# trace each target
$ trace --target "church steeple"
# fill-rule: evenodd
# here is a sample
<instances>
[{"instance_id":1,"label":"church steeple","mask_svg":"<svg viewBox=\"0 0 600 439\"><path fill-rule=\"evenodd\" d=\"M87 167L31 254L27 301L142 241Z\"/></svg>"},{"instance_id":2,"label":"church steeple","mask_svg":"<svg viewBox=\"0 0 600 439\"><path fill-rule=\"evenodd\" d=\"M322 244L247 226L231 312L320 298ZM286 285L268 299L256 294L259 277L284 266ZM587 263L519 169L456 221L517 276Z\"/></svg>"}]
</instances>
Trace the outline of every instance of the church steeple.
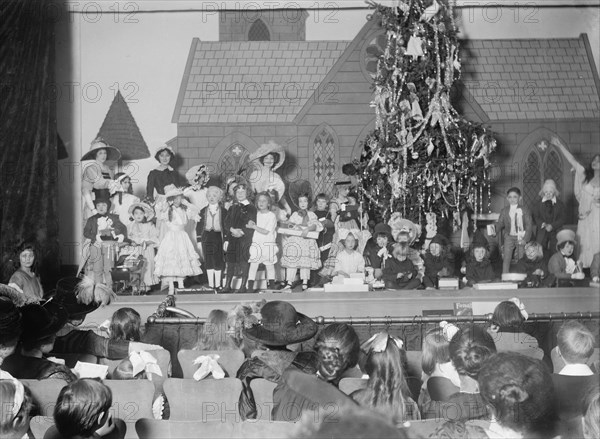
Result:
<instances>
[{"instance_id":1,"label":"church steeple","mask_svg":"<svg viewBox=\"0 0 600 439\"><path fill-rule=\"evenodd\" d=\"M220 11L219 28L219 41L305 41L306 37L306 21L308 14L305 10L299 9L282 9L278 10L256 10Z\"/></svg>"}]
</instances>

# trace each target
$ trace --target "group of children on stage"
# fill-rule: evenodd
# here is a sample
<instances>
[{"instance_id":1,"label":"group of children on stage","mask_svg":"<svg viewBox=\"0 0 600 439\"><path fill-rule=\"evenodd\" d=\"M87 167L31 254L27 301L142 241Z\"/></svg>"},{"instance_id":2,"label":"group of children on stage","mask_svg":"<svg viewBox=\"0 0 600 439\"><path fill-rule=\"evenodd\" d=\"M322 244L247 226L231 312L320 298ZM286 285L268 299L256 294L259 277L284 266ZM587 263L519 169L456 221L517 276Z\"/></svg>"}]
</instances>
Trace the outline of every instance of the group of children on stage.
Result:
<instances>
[{"instance_id":1,"label":"group of children on stage","mask_svg":"<svg viewBox=\"0 0 600 439\"><path fill-rule=\"evenodd\" d=\"M440 277L458 277L468 286L497 279L489 257L489 242L481 232L476 232L469 250L461 262L445 236L436 234L422 253L410 246L418 237L409 225L396 230L394 237L390 225L377 223L371 234L367 218L359 207L357 194L352 192L349 181L336 182L336 196L332 199L321 192L314 201L305 193L292 200L298 207L289 217L278 206L278 194L266 191L254 194L249 184L231 178L227 186L227 193L217 186L204 187L207 206L200 210L185 198L185 191L172 185L164 188L164 200L153 205L135 201L128 206L129 222L125 226L117 213L111 213L111 199L95 199L96 214L88 219L83 234L91 243L88 267L97 282L111 284L110 274L119 242L128 241L145 260L143 282L145 291L160 281L173 294L176 286L183 289L183 279L200 275L205 269L209 287L226 292L232 291L234 277L241 277L240 293L258 291L257 273L261 264L266 270L267 289L283 289L319 287L337 277L363 277L377 288L400 289L437 288ZM527 286L552 286L559 280L579 281L584 278L581 265L573 258L576 241L574 231L563 228L565 213L553 180L548 180L540 193L541 200L531 213L522 203L519 188L509 188L507 195L508 206L501 210L495 230L500 236L503 259L502 272L525 273ZM597 281L600 255L596 255L591 270L591 279ZM186 227L191 220L196 226L196 244ZM296 234L281 233L280 227L294 229ZM514 252L519 257L516 265L510 266Z\"/></svg>"}]
</instances>

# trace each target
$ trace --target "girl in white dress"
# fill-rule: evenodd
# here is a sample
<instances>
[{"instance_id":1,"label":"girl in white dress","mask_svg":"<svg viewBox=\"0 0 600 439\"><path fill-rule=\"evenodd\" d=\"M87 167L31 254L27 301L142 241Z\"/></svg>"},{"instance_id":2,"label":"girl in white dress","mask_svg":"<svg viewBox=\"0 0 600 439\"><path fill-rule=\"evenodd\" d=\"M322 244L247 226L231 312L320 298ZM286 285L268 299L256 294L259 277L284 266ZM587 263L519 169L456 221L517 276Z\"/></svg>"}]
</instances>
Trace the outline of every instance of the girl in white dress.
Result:
<instances>
[{"instance_id":1,"label":"girl in white dress","mask_svg":"<svg viewBox=\"0 0 600 439\"><path fill-rule=\"evenodd\" d=\"M600 251L600 154L596 154L592 159L588 168L584 168L567 149L565 145L556 137L552 137L551 142L557 146L575 170L574 192L579 205L579 218L577 230L577 236L579 241L580 251L579 258L584 268L590 268L594 255Z\"/></svg>"},{"instance_id":2,"label":"girl in white dress","mask_svg":"<svg viewBox=\"0 0 600 439\"><path fill-rule=\"evenodd\" d=\"M277 236L277 218L271 209L272 200L267 192L262 192L258 194L256 201L257 213L257 219L256 224L251 220L248 227L254 229L249 261L250 265L249 272L249 285L248 289L252 291L255 284L256 276L259 265L263 264L266 270L269 289L274 289L275 275L275 270L274 265L277 261L278 248L276 240Z\"/></svg>"},{"instance_id":3,"label":"girl in white dress","mask_svg":"<svg viewBox=\"0 0 600 439\"><path fill-rule=\"evenodd\" d=\"M189 236L184 229L190 217L196 217L198 213L193 205L183 198L183 192L172 184L164 188L167 202L157 215L165 222L166 232L160 244L155 260L155 275L160 277L162 284L169 286L169 295L173 295L176 281L179 288L183 288L184 278L188 276L196 276L202 273L200 267L199 256L196 252Z\"/></svg>"},{"instance_id":4,"label":"girl in white dress","mask_svg":"<svg viewBox=\"0 0 600 439\"><path fill-rule=\"evenodd\" d=\"M115 181L120 184L122 190L119 189L113 196L111 200L112 206L112 213L113 213L119 216L119 220L127 227L132 221L131 219L130 208L133 204L141 202L137 196L133 195L132 185L130 176L126 173L117 173L115 176Z\"/></svg>"}]
</instances>

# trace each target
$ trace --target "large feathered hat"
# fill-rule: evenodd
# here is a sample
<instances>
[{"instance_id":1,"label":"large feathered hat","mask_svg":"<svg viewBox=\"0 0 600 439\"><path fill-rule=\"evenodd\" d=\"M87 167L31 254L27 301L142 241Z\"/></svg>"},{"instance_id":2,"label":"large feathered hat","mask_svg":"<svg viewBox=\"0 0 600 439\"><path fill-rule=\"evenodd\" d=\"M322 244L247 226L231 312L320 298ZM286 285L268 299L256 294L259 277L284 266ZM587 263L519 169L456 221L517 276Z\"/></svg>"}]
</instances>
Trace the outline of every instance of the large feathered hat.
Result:
<instances>
[{"instance_id":1,"label":"large feathered hat","mask_svg":"<svg viewBox=\"0 0 600 439\"><path fill-rule=\"evenodd\" d=\"M94 311L100 307L110 304L116 298L116 294L107 286L103 284L94 282L90 277L84 276L83 278L75 277L68 277L60 279L57 283L54 296L58 303L62 304L66 309L71 320L77 320Z\"/></svg>"},{"instance_id":2,"label":"large feathered hat","mask_svg":"<svg viewBox=\"0 0 600 439\"><path fill-rule=\"evenodd\" d=\"M83 161L90 160L95 160L97 152L103 149L107 151L107 160L116 161L120 159L121 155L120 151L116 148L111 146L101 137L98 137L91 142L90 149L86 154L84 154L81 160Z\"/></svg>"},{"instance_id":3,"label":"large feathered hat","mask_svg":"<svg viewBox=\"0 0 600 439\"><path fill-rule=\"evenodd\" d=\"M250 154L249 161L257 160L269 154L277 154L279 158L278 158L277 162L273 164L272 170L276 170L284 163L285 159L285 151L282 146L276 143L272 139L266 144L261 145L257 150Z\"/></svg>"}]
</instances>

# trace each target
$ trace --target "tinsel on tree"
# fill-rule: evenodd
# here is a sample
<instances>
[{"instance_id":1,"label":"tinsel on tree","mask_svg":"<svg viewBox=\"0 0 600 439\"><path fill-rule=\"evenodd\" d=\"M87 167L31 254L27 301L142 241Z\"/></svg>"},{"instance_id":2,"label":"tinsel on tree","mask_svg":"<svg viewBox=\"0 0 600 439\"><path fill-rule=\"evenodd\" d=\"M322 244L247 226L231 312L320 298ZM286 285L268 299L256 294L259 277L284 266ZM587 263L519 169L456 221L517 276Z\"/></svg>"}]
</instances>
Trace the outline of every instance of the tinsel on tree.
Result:
<instances>
[{"instance_id":1,"label":"tinsel on tree","mask_svg":"<svg viewBox=\"0 0 600 439\"><path fill-rule=\"evenodd\" d=\"M374 214L376 220L388 220L393 212L399 212L403 217L420 224L424 222L426 213L432 212L441 217L454 219L455 230L460 223L460 213L467 209L480 212L489 184L488 175L489 157L496 147L495 139L481 125L472 123L461 117L450 103L452 87L460 76L459 48L452 7L448 0L397 0L394 7L371 4L377 9L370 19L377 20L386 32L387 44L384 52L379 58L377 72L374 76L374 97L371 103L376 113L376 129L365 138L361 158L355 162L367 210Z\"/></svg>"}]
</instances>

